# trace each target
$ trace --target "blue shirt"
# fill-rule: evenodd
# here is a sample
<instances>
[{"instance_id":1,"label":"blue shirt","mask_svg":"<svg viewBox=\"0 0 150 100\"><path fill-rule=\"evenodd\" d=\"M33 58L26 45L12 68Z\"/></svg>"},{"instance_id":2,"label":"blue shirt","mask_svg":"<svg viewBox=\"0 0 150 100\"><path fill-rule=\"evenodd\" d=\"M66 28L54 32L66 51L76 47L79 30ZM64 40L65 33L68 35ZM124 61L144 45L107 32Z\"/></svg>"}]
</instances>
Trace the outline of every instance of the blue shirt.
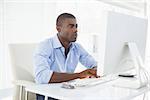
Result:
<instances>
[{"instance_id":1,"label":"blue shirt","mask_svg":"<svg viewBox=\"0 0 150 100\"><path fill-rule=\"evenodd\" d=\"M94 60L92 56L87 53L83 48L82 46L74 42L71 43L70 49L66 58L65 53L65 49L60 42L57 35L53 37L41 42L38 46L38 47L35 52L34 57L35 75L35 79L36 83L45 84L43 83L48 83L51 77L53 72L74 73L72 72L74 72L77 65L80 60L80 62L81 64L88 68L91 68L97 65L96 61Z\"/></svg>"}]
</instances>

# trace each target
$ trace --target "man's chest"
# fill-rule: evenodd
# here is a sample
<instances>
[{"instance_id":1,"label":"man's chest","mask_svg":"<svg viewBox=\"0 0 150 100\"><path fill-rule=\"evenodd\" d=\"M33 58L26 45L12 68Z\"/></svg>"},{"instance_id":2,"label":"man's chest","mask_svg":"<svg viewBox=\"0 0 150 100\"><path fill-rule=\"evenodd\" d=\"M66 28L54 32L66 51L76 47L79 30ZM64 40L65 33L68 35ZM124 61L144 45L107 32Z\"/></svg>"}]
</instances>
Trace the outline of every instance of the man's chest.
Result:
<instances>
[{"instance_id":1,"label":"man's chest","mask_svg":"<svg viewBox=\"0 0 150 100\"><path fill-rule=\"evenodd\" d=\"M66 57L65 52L66 51L63 51L59 49L58 49L54 51L53 52L51 56L50 58L49 56L49 61L50 63L49 64L53 70L55 70L53 69L63 72L67 72L65 71L69 72L67 71L71 72L74 71L78 63L80 56L77 52L73 51L69 51Z\"/></svg>"}]
</instances>

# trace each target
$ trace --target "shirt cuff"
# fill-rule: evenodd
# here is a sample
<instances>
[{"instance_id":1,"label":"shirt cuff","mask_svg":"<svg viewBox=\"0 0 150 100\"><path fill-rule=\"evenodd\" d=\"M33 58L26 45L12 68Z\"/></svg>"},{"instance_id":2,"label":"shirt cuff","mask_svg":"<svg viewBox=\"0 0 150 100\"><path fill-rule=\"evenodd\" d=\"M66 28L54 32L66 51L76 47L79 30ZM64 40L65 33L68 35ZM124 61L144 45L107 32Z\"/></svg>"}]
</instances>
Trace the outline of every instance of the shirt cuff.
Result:
<instances>
[{"instance_id":1,"label":"shirt cuff","mask_svg":"<svg viewBox=\"0 0 150 100\"><path fill-rule=\"evenodd\" d=\"M50 80L53 73L53 71L51 70L45 70L45 71L41 73L38 75L37 75L36 79L36 83L43 84L48 84Z\"/></svg>"},{"instance_id":2,"label":"shirt cuff","mask_svg":"<svg viewBox=\"0 0 150 100\"><path fill-rule=\"evenodd\" d=\"M53 72L53 71L50 70L50 71L46 78L45 77L46 83L50 83L49 82L52 76Z\"/></svg>"},{"instance_id":3,"label":"shirt cuff","mask_svg":"<svg viewBox=\"0 0 150 100\"><path fill-rule=\"evenodd\" d=\"M94 67L91 68L94 69L96 70L97 68L97 66L94 66Z\"/></svg>"}]
</instances>

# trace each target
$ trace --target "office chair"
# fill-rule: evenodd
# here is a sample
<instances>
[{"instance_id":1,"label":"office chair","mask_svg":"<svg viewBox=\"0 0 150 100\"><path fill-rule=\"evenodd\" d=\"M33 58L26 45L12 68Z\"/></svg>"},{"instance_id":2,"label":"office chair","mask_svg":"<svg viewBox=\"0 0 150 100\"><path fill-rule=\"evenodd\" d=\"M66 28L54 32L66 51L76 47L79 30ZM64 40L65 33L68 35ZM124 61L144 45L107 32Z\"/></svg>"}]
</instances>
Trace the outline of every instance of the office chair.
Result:
<instances>
[{"instance_id":1,"label":"office chair","mask_svg":"<svg viewBox=\"0 0 150 100\"><path fill-rule=\"evenodd\" d=\"M33 68L34 70L33 63L33 53L35 49L36 45L37 44L24 43L21 43L17 44L9 44L9 48L11 61L13 77L14 81L13 82L15 85L15 93L13 99L14 100L25 100L25 98L29 100L35 100L36 98L35 94L31 93L27 93L29 92L25 91L25 87L33 85L35 85L34 79L34 75Z\"/></svg>"}]
</instances>

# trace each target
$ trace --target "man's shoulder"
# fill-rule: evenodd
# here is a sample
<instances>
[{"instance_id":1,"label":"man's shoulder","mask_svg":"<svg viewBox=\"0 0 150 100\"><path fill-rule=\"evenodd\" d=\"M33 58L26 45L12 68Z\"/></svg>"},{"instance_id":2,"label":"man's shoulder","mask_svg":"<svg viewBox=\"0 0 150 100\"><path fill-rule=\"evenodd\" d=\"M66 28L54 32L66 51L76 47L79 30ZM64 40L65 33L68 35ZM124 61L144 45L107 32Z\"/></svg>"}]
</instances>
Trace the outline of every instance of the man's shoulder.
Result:
<instances>
[{"instance_id":1,"label":"man's shoulder","mask_svg":"<svg viewBox=\"0 0 150 100\"><path fill-rule=\"evenodd\" d=\"M43 40L40 41L38 46L41 48L52 48L53 47L52 43L53 39L53 37L48 37L50 38L47 38Z\"/></svg>"},{"instance_id":2,"label":"man's shoulder","mask_svg":"<svg viewBox=\"0 0 150 100\"><path fill-rule=\"evenodd\" d=\"M40 43L47 43L52 41L52 37L48 38L45 39L40 41Z\"/></svg>"},{"instance_id":3,"label":"man's shoulder","mask_svg":"<svg viewBox=\"0 0 150 100\"><path fill-rule=\"evenodd\" d=\"M50 45L52 43L54 36L50 36L52 37L49 37L40 41L39 43L42 44L46 44Z\"/></svg>"}]
</instances>

